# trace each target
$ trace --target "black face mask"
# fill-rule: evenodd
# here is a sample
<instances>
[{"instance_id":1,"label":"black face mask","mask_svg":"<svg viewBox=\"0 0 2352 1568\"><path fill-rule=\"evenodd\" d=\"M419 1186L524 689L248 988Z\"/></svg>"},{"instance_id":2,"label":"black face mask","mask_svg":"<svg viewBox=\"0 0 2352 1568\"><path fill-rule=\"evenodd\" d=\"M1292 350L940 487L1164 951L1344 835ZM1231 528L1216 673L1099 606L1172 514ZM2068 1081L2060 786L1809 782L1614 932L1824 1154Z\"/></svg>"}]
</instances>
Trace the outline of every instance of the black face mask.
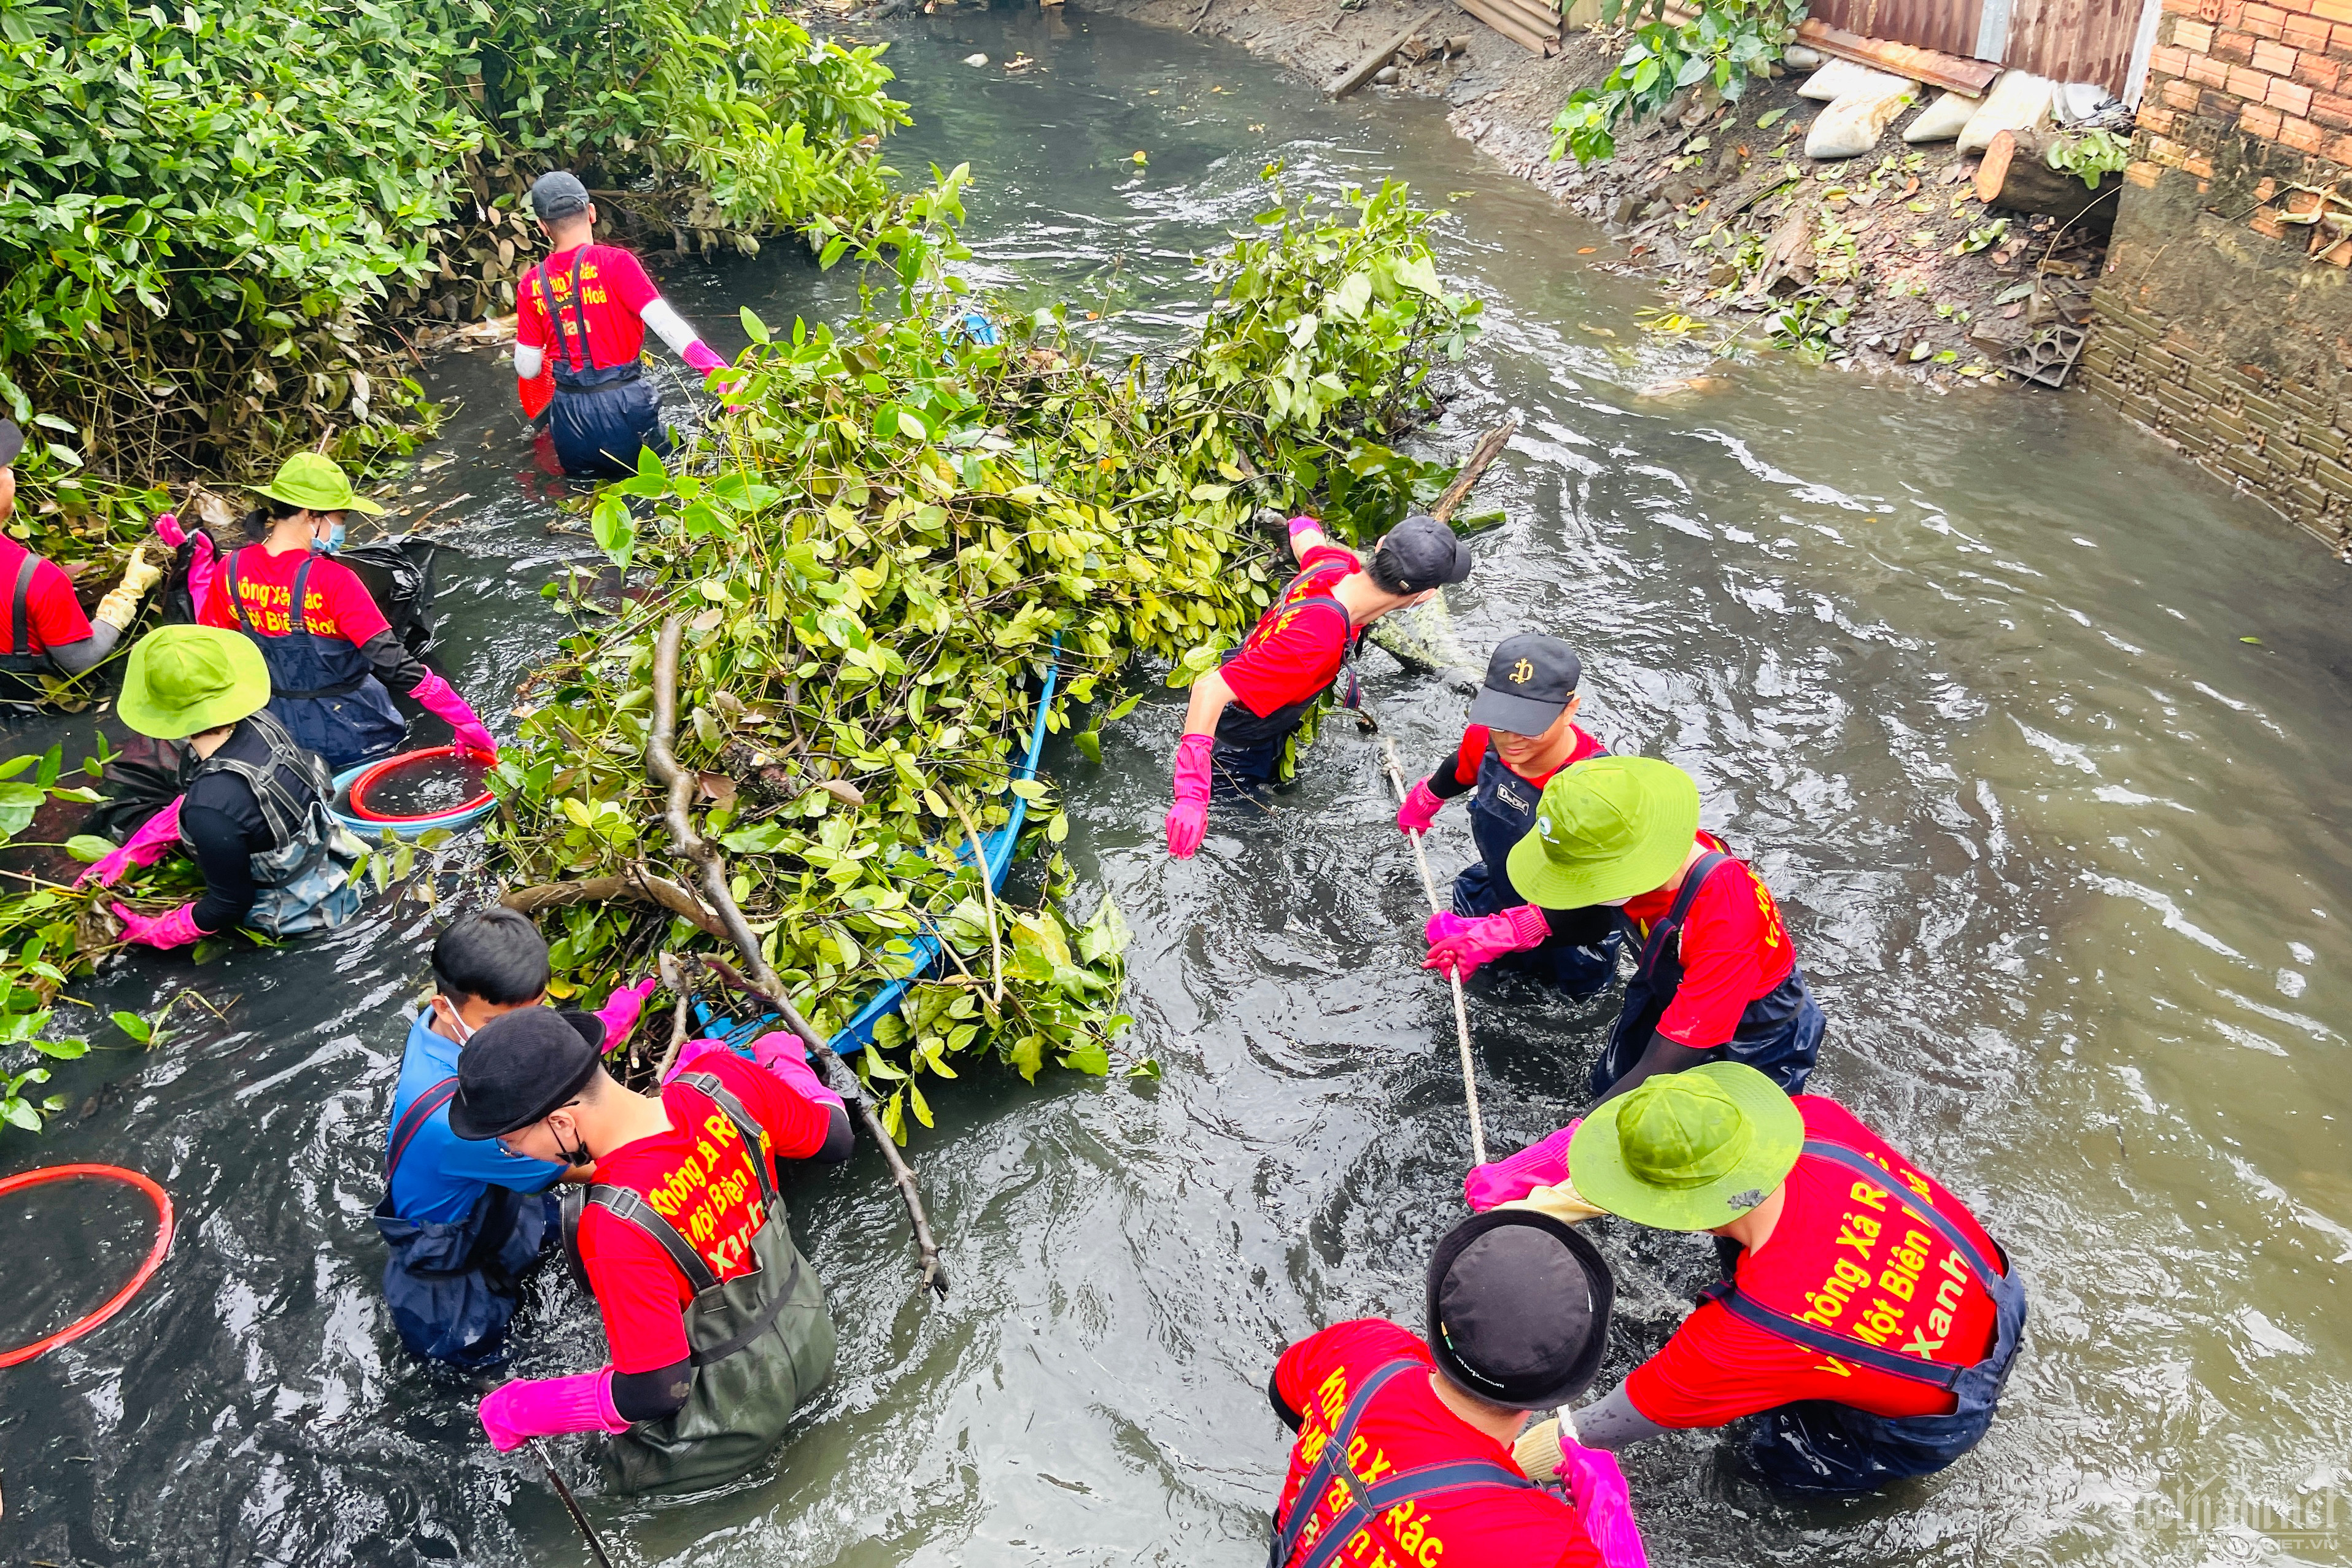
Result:
<instances>
[{"instance_id":1,"label":"black face mask","mask_svg":"<svg viewBox=\"0 0 2352 1568\"><path fill-rule=\"evenodd\" d=\"M551 1134L554 1135L560 1151L569 1165L574 1168L590 1166L595 1163L583 1142L576 1147L565 1147L561 1134L556 1132L551 1124Z\"/></svg>"}]
</instances>

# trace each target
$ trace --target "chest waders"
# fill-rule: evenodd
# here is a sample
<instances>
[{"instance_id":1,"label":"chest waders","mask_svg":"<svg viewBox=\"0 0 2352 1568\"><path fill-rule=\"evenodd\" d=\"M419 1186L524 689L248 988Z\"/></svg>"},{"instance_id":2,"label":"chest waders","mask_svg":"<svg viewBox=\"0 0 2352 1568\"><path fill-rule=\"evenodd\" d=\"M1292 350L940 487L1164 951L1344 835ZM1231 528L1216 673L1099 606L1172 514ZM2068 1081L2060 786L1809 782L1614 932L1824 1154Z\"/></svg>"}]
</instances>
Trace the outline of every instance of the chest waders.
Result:
<instances>
[{"instance_id":1,"label":"chest waders","mask_svg":"<svg viewBox=\"0 0 2352 1568\"><path fill-rule=\"evenodd\" d=\"M332 818L329 809L333 789L325 764L316 754L298 747L279 721L265 708L240 722L254 725L267 741L270 754L262 764L248 763L218 755L196 762L187 779L190 786L207 774L226 772L243 779L253 791L275 847L249 856L258 896L242 924L276 939L340 926L359 910L360 892L350 874L365 851L358 840ZM182 845L193 859L194 845L183 830Z\"/></svg>"},{"instance_id":2,"label":"chest waders","mask_svg":"<svg viewBox=\"0 0 2352 1568\"><path fill-rule=\"evenodd\" d=\"M268 707L298 745L325 759L331 774L391 754L405 737L406 727L365 656L347 640L320 638L309 629L305 609L308 580L317 558L308 556L297 570L290 589L288 632L281 635L265 634L251 620L243 593L242 564L253 545L234 551L226 566L228 601L239 629L256 643L270 672L272 693Z\"/></svg>"},{"instance_id":3,"label":"chest waders","mask_svg":"<svg viewBox=\"0 0 2352 1568\"><path fill-rule=\"evenodd\" d=\"M1382 1516L1397 1507L1426 1502L1438 1495L1485 1490L1531 1490L1536 1484L1510 1466L1482 1458L1443 1462L1398 1472L1376 1484L1368 1484L1349 1469L1345 1460L1373 1396L1402 1372L1429 1370L1423 1363L1401 1357L1375 1368L1354 1396L1293 1499L1287 1521L1276 1515L1267 1568L1328 1568L1354 1539L1363 1542L1348 1554L1350 1564L1381 1560L1365 1554L1376 1550L1392 1568L1441 1568L1442 1556L1419 1556L1396 1539L1394 1528ZM1318 1511L1319 1500L1334 1502L1330 1523L1309 1542L1307 1533Z\"/></svg>"},{"instance_id":4,"label":"chest waders","mask_svg":"<svg viewBox=\"0 0 2352 1568\"><path fill-rule=\"evenodd\" d=\"M1952 1393L1957 1407L1948 1415L1891 1417L1826 1401L1803 1401L1766 1412L1746 1455L1768 1483L1788 1491L1853 1492L1945 1469L1976 1446L1987 1431L2022 1342L2028 1306L2023 1283L2004 1253L1996 1270L1951 1218L1910 1196L1891 1174L1849 1147L1810 1138L1801 1146L1804 1157L1824 1160L1892 1194L1906 1213L1934 1228L1962 1259L1994 1301L1997 1317L1994 1341L1982 1360L1966 1366L1938 1364L1832 1332L1758 1302L1725 1281L1700 1293L1752 1326L1858 1365Z\"/></svg>"},{"instance_id":5,"label":"chest waders","mask_svg":"<svg viewBox=\"0 0 2352 1568\"><path fill-rule=\"evenodd\" d=\"M1256 795L1289 777L1290 742L1301 728L1308 711L1325 694L1321 690L1259 717L1236 699L1224 709L1215 731L1213 756L1213 800ZM1347 609L1330 595L1289 596L1309 574L1301 572L1286 587L1285 597L1268 609L1242 645L1219 662L1224 665L1275 632L1293 612L1309 611L1338 616L1344 636L1341 669L1333 685L1341 688L1341 706L1352 709L1360 706L1360 684L1352 663L1363 633L1352 626Z\"/></svg>"},{"instance_id":6,"label":"chest waders","mask_svg":"<svg viewBox=\"0 0 2352 1568\"><path fill-rule=\"evenodd\" d=\"M1489 915L1530 902L1517 892L1505 869L1510 850L1533 829L1543 787L1520 777L1504 763L1490 740L1483 759L1467 813L1480 860L1461 873L1453 885L1454 912L1470 917ZM1613 908L1599 905L1573 911L1546 911L1551 935L1536 949L1506 955L1496 967L1529 974L1574 998L1589 997L1605 989L1615 978L1622 939ZM1592 752L1572 754L1568 764L1609 753L1598 746Z\"/></svg>"},{"instance_id":7,"label":"chest waders","mask_svg":"<svg viewBox=\"0 0 2352 1568\"><path fill-rule=\"evenodd\" d=\"M786 1214L774 1187L759 1124L714 1074L686 1072L674 1081L709 1098L733 1124L758 1183L762 1208L751 1245L757 1265L751 1272L722 1282L693 1244L634 1189L602 1184L591 1186L585 1200L641 1231L661 1247L695 1291L683 1320L693 1371L687 1405L662 1421L639 1423L610 1439L600 1460L606 1490L622 1494L700 1490L740 1477L765 1458L783 1435L794 1409L828 1381L837 1343L820 1283L791 1238Z\"/></svg>"},{"instance_id":8,"label":"chest waders","mask_svg":"<svg viewBox=\"0 0 2352 1568\"><path fill-rule=\"evenodd\" d=\"M580 269L588 246L584 245L574 254L565 293L578 320L567 325L560 308L545 261L529 276L557 340L551 364L554 390L549 428L562 470L572 476L621 477L635 473L639 450L650 447L660 458L668 456L672 444L661 423L658 397L644 376L640 359L600 366L590 338L585 304L580 294Z\"/></svg>"},{"instance_id":9,"label":"chest waders","mask_svg":"<svg viewBox=\"0 0 2352 1568\"><path fill-rule=\"evenodd\" d=\"M384 1173L385 1195L373 1212L376 1227L391 1249L383 1276L384 1295L401 1338L413 1354L474 1370L498 1365L507 1358L506 1329L520 1302L519 1281L535 1261L551 1232L556 1199L550 1194L527 1194L488 1186L463 1222L416 1222L400 1217L393 1208L394 1176L416 1134L453 1099L458 1082L453 1075L420 1092L393 1131Z\"/></svg>"},{"instance_id":10,"label":"chest waders","mask_svg":"<svg viewBox=\"0 0 2352 1568\"><path fill-rule=\"evenodd\" d=\"M1605 1050L1595 1065L1591 1084L1595 1093L1603 1092L1639 1060L1685 977L1679 938L1692 905L1706 879L1734 861L1726 853L1711 851L1690 868L1667 915L1652 928L1639 951L1639 965L1627 984L1623 1006ZM1728 1059L1759 1070L1790 1094L1800 1093L1817 1061L1825 1019L1797 964L1771 991L1748 1002L1728 1043L1706 1053L1692 1051L1694 1061ZM1620 921L1630 940L1643 942L1642 933L1619 911Z\"/></svg>"}]
</instances>

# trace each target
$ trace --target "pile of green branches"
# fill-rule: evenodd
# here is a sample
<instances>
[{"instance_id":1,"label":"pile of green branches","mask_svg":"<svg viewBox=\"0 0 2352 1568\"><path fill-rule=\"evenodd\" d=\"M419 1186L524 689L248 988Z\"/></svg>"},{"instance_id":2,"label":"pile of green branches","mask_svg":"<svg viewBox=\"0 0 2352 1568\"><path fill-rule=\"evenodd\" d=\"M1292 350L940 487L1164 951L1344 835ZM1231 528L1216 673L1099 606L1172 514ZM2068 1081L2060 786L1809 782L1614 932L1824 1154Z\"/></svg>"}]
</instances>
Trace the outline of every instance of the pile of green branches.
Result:
<instances>
[{"instance_id":1,"label":"pile of green branches","mask_svg":"<svg viewBox=\"0 0 2352 1568\"><path fill-rule=\"evenodd\" d=\"M1125 927L1108 898L1083 922L1065 910L1068 821L1049 782L1015 778L1049 664L1062 677L1044 720L1098 761L1102 727L1134 706L1116 689L1139 654L1183 682L1238 640L1294 569L1250 517L1261 504L1318 508L1343 538L1377 534L1449 476L1389 445L1434 410L1427 372L1474 336L1478 306L1445 292L1434 273L1423 214L1394 183L1328 209L1279 204L1202 275L1217 296L1196 335L1162 366L1089 363L1052 312L997 321L997 342L974 342L947 289L904 270L898 312L777 334L748 314L747 374L702 461L674 474L651 462L597 503L594 532L614 560L650 580L645 596L617 622L584 622L527 685L521 737L493 776L503 807L490 831L535 908L564 905L563 886L690 886L696 872L670 845L646 762L657 625L674 613L689 618L677 694L680 763L701 773L699 831L729 852L732 892L802 1011L824 1032L839 1029L882 982L906 975L910 937L940 936L950 956L858 1059L895 1136L930 1116L921 1080L957 1076L957 1059L990 1051L1033 1077L1049 1061L1087 1072L1157 1071L1121 1053L1117 1003ZM656 904L583 900L563 908L555 959L565 987L592 997L649 968L655 952L709 946L709 925ZM1037 896L1017 905L994 899L973 867L972 843L1006 821L1018 795L1048 852ZM952 256L951 199L887 246L893 258Z\"/></svg>"},{"instance_id":2,"label":"pile of green branches","mask_svg":"<svg viewBox=\"0 0 2352 1568\"><path fill-rule=\"evenodd\" d=\"M201 7L157 7L121 0L0 0L0 400L37 438L24 465L26 537L68 564L110 553L160 501L153 482L179 472L238 476L299 446L350 458L409 447L427 416L396 319L423 308L452 320L509 312L535 246L519 194L547 166L577 166L635 225L706 250L815 225L817 240L887 223L898 196L872 152L879 137L907 120L875 47L837 47L750 0L593 0L557 5L461 0L218 0Z\"/></svg>"}]
</instances>

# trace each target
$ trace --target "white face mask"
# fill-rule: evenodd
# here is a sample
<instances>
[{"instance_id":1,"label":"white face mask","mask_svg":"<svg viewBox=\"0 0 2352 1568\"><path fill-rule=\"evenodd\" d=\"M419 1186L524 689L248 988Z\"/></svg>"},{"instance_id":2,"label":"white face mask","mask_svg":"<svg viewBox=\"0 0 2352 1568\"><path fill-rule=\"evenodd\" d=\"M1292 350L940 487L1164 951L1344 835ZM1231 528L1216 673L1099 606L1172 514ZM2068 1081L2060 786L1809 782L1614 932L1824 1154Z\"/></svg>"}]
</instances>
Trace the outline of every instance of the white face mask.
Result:
<instances>
[{"instance_id":1,"label":"white face mask","mask_svg":"<svg viewBox=\"0 0 2352 1568\"><path fill-rule=\"evenodd\" d=\"M466 1024L457 1008L446 996L436 993L432 999L432 1009L461 1045L469 1040L475 1030Z\"/></svg>"}]
</instances>

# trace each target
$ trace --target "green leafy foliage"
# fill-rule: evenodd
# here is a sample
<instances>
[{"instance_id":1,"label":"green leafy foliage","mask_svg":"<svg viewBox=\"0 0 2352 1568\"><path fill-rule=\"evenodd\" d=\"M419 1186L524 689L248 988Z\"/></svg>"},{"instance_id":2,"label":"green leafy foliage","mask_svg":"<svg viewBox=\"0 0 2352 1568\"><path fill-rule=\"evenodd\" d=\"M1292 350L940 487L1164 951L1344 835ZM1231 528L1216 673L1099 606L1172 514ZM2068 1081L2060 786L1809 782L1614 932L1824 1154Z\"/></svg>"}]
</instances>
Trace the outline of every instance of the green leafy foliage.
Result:
<instances>
[{"instance_id":1,"label":"green leafy foliage","mask_svg":"<svg viewBox=\"0 0 2352 1568\"><path fill-rule=\"evenodd\" d=\"M1804 0L1707 0L1692 20L1675 25L1665 18L1665 0L1601 0L1602 26L1629 27L1631 35L1624 54L1599 89L1580 89L1571 93L1551 126L1553 160L1572 154L1581 165L1614 156L1617 134L1625 120L1656 115L1681 89L1709 86L1727 102L1741 98L1749 78L1765 77L1807 13Z\"/></svg>"},{"instance_id":2,"label":"green leafy foliage","mask_svg":"<svg viewBox=\"0 0 2352 1568\"><path fill-rule=\"evenodd\" d=\"M2120 172L2130 162L2130 139L2105 130L2090 129L2064 134L2053 140L2045 155L2046 165L2054 171L2073 173L2083 180L2090 189L2096 190L2104 175Z\"/></svg>"},{"instance_id":3,"label":"green leafy foliage","mask_svg":"<svg viewBox=\"0 0 2352 1568\"><path fill-rule=\"evenodd\" d=\"M63 1097L40 1093L50 1074L43 1061L70 1061L81 1057L89 1048L82 1039L49 1039L54 1002L71 976L87 971L107 939L83 929L84 901L70 891L18 873L11 880L30 880L30 890L0 895L0 1123L26 1131L39 1132L46 1115L64 1108ZM43 806L53 800L88 801L96 799L89 788L63 782L63 748L55 746L45 755L18 757L0 766L0 847L16 842Z\"/></svg>"},{"instance_id":4,"label":"green leafy foliage","mask_svg":"<svg viewBox=\"0 0 2352 1568\"><path fill-rule=\"evenodd\" d=\"M998 318L999 342L980 346L960 330L952 278L903 278L903 257L955 255L950 201L930 204L919 229L871 235L863 259L899 258L905 315L755 331L713 444L675 475L652 466L610 487L595 507L599 543L651 580L640 610L582 627L527 684L520 737L492 776L504 808L490 831L519 881L542 883L619 873L643 861L678 882L645 763L656 628L669 612L688 617L677 696L679 760L702 775L700 830L729 851L733 893L803 1011L821 1031L837 1030L883 980L907 975L914 939L936 936L950 956L859 1060L897 1135L932 1118L922 1082L987 1051L1032 1077L1049 1064L1101 1075L1120 1060L1123 919L1107 899L1082 921L1064 908L1072 876L1056 845L1069 831L1052 781L1014 779L1051 658L1062 675L1044 721L1062 732L1137 655L1188 669L1235 643L1295 569L1247 519L1262 503L1316 506L1343 538L1372 534L1447 474L1384 444L1431 413L1428 364L1467 345L1477 310L1438 282L1422 214L1393 183L1327 210L1280 203L1205 269L1217 296L1197 333L1157 375L1139 359L1106 369L1087 361L1052 312ZM656 949L707 944L688 923L631 905L567 908L554 956L563 985L592 995L636 974ZM968 844L1006 824L1018 800L1045 852L1044 885L1032 902L987 894ZM1084 727L1092 758L1135 696Z\"/></svg>"}]
</instances>

